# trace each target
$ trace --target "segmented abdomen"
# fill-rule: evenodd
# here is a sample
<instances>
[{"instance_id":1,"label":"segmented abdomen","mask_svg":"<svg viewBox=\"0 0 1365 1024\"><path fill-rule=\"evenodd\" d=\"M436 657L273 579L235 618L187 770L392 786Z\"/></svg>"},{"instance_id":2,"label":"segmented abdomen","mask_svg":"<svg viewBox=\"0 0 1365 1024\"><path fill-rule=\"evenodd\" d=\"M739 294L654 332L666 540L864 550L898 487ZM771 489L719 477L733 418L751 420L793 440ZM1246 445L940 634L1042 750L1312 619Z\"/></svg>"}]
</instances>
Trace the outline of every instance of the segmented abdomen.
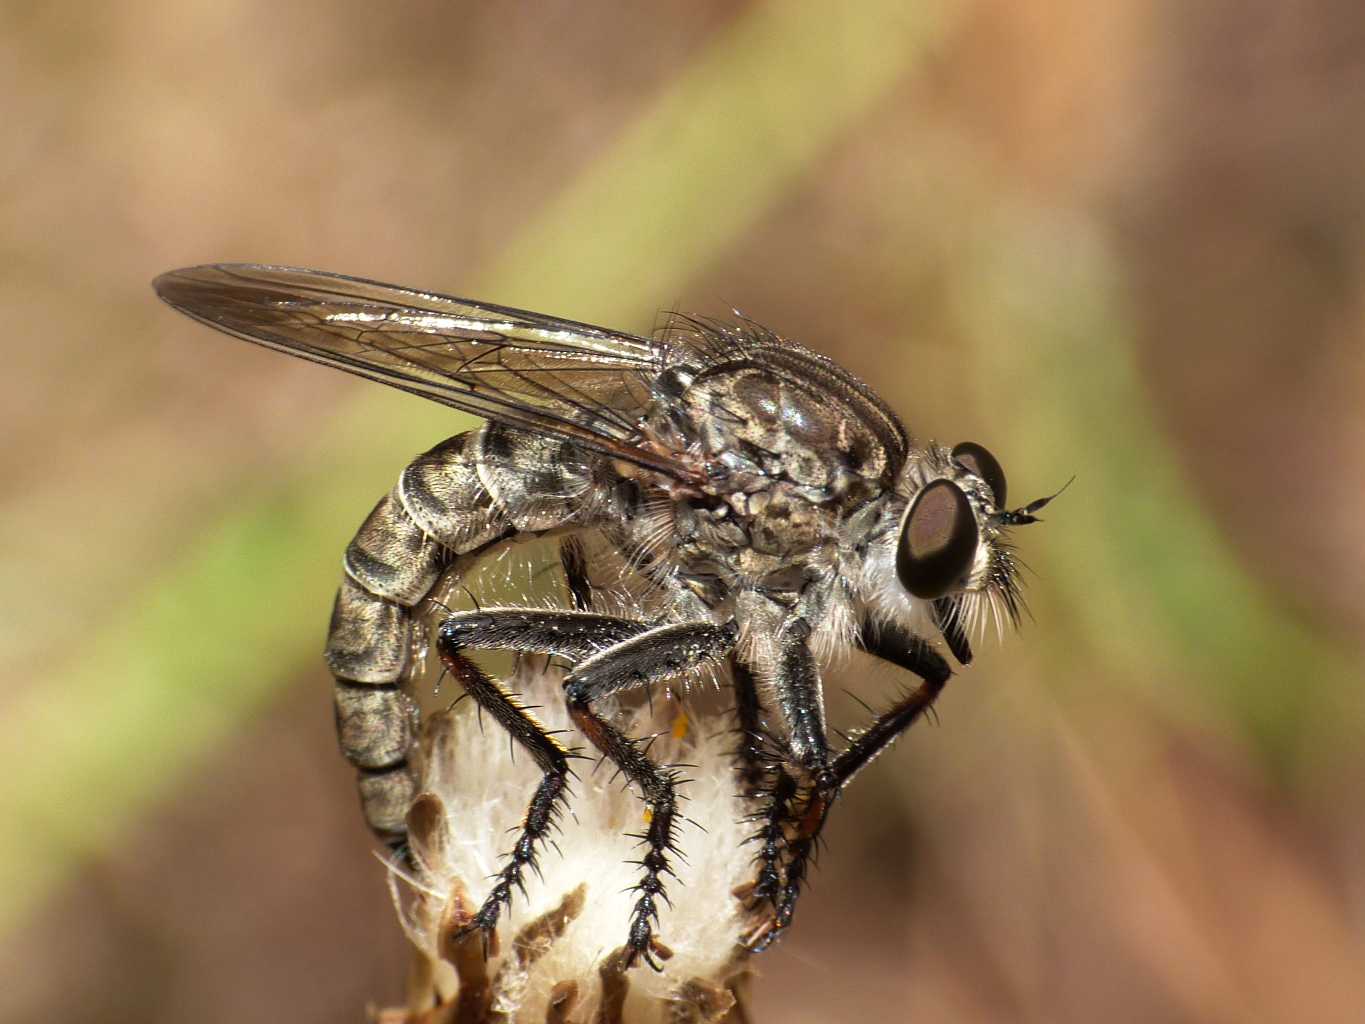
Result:
<instances>
[{"instance_id":1,"label":"segmented abdomen","mask_svg":"<svg viewBox=\"0 0 1365 1024\"><path fill-rule=\"evenodd\" d=\"M473 553L507 535L511 527L478 477L477 458L480 431L455 436L417 459L405 469L396 487L381 500L357 532L344 557L345 576L334 605L325 656L335 678L336 723L342 752L359 770L358 784L365 818L377 835L394 844L405 835L404 817L416 791L408 760L418 725L417 705L400 688L411 669L418 628L412 610L427 597L454 556Z\"/></svg>"},{"instance_id":2,"label":"segmented abdomen","mask_svg":"<svg viewBox=\"0 0 1365 1024\"><path fill-rule=\"evenodd\" d=\"M408 762L419 724L417 706L401 687L413 670L420 624L413 613L447 571L461 572L490 546L518 534L532 535L583 519L592 506L594 462L565 442L490 424L442 443L407 466L394 489L377 504L352 541L344 557L345 576L335 602L325 655L335 679L336 724L342 753L359 771L358 783L365 818L374 832L390 844L401 843L406 833L405 818L417 785Z\"/></svg>"}]
</instances>

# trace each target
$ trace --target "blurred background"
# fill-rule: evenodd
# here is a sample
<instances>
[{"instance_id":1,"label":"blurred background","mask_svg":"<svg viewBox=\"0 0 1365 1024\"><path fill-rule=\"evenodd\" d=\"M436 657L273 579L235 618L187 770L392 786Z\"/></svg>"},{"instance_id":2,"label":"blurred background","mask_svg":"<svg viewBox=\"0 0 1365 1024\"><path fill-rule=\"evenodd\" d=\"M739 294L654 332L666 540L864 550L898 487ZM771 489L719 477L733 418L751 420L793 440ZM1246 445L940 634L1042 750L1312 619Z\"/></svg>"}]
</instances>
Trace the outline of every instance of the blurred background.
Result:
<instances>
[{"instance_id":1,"label":"blurred background","mask_svg":"<svg viewBox=\"0 0 1365 1024\"><path fill-rule=\"evenodd\" d=\"M861 3L584 4L134 3L0 5L0 299L5 372L0 375L0 746L8 766L0 797L0 1018L8 1021L361 1020L364 1005L399 999L408 958L330 724L330 683L319 655L343 545L411 456L470 423L446 411L210 334L157 304L148 281L172 266L231 259L294 263L417 285L647 333L661 309L744 313L836 358L875 385L921 438L981 440L1003 460L1020 500L1076 483L1021 540L1034 622L982 653L942 697L938 726L920 727L862 778L832 819L825 856L790 937L758 961L751 1001L755 1021L1341 1021L1365 1019L1365 693L1360 666L1365 599L1365 6L1346 0ZM828 680L875 702L897 679L858 660Z\"/></svg>"}]
</instances>

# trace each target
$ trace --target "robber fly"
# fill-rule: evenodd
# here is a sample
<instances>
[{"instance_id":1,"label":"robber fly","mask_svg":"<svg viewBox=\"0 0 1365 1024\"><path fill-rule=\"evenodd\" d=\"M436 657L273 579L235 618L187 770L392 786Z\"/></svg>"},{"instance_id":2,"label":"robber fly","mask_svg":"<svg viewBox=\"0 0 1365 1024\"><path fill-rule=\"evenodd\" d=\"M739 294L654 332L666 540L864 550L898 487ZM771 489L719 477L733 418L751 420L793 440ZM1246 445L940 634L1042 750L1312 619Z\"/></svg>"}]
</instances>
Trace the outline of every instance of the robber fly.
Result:
<instances>
[{"instance_id":1,"label":"robber fly","mask_svg":"<svg viewBox=\"0 0 1365 1024\"><path fill-rule=\"evenodd\" d=\"M854 775L929 708L952 673L936 639L964 666L972 657L968 634L983 620L1017 620L1022 606L1008 529L1032 522L1049 497L1009 511L1001 464L980 444L917 444L883 400L840 366L753 323L675 316L651 339L534 313L306 269L225 263L173 271L155 280L157 294L174 308L220 331L486 417L483 427L448 439L413 461L364 522L347 550L326 648L342 751L358 771L363 812L374 833L401 849L416 783L408 762L418 726L415 705L401 688L417 664L425 635L415 613L442 578L458 577L497 547L556 534L574 609L484 608L443 618L434 642L447 672L535 761L543 773L512 849L469 928L490 937L567 799L570 752L468 654L485 648L556 655L571 664L562 691L571 719L589 742L639 789L648 811L638 895L628 927L628 958L647 960L679 822L675 775L596 707L609 694L657 685L728 661L741 721L741 775L755 787L763 826L752 899L772 910L762 946L789 924L815 842L835 798ZM852 646L911 671L921 680L837 751L828 742L820 664ZM596 604L584 543L611 548L642 581L645 593L634 616L606 614Z\"/></svg>"}]
</instances>

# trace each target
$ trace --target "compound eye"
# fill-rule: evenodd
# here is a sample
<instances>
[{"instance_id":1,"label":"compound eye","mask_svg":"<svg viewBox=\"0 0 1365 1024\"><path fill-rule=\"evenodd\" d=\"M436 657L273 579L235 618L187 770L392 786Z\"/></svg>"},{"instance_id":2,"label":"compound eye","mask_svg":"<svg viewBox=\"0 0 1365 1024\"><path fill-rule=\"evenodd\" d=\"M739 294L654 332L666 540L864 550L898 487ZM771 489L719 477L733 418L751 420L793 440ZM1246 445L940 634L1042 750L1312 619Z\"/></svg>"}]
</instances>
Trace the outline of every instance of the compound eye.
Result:
<instances>
[{"instance_id":1,"label":"compound eye","mask_svg":"<svg viewBox=\"0 0 1365 1024\"><path fill-rule=\"evenodd\" d=\"M974 442L962 442L955 446L951 453L953 458L971 472L985 482L991 491L997 509L1004 509L1006 498L1006 480L1004 472L997 459L983 446Z\"/></svg>"},{"instance_id":2,"label":"compound eye","mask_svg":"<svg viewBox=\"0 0 1365 1024\"><path fill-rule=\"evenodd\" d=\"M941 597L962 584L975 558L979 534L975 514L964 492L953 482L941 478L926 486L916 497L904 518L897 553L897 574L903 586L914 596L929 600Z\"/></svg>"}]
</instances>

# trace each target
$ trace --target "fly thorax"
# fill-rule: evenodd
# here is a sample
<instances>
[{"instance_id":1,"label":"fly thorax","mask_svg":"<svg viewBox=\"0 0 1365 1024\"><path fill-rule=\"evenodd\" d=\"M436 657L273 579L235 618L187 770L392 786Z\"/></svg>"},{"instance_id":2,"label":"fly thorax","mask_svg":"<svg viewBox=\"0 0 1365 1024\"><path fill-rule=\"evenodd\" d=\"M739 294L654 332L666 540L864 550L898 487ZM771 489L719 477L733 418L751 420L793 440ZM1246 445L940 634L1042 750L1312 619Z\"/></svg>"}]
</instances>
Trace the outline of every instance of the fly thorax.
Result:
<instances>
[{"instance_id":1,"label":"fly thorax","mask_svg":"<svg viewBox=\"0 0 1365 1024\"><path fill-rule=\"evenodd\" d=\"M725 472L729 492L755 492L766 484L788 483L813 505L830 505L838 515L873 497L891 485L890 458L868 425L838 398L780 372L749 362L739 362L700 373L682 398L687 420L703 452Z\"/></svg>"},{"instance_id":2,"label":"fly thorax","mask_svg":"<svg viewBox=\"0 0 1365 1024\"><path fill-rule=\"evenodd\" d=\"M835 520L832 510L824 503L812 502L802 489L782 480L766 490L744 496L745 514L743 518L750 551L759 556L789 556L815 548L828 538Z\"/></svg>"},{"instance_id":3,"label":"fly thorax","mask_svg":"<svg viewBox=\"0 0 1365 1024\"><path fill-rule=\"evenodd\" d=\"M731 495L728 501L708 506L686 502L675 505L676 551L680 567L688 574L715 576L728 587L755 586L775 590L799 590L812 573L812 566L828 564L837 545L829 529L829 511L804 499L789 484L779 483L748 495Z\"/></svg>"},{"instance_id":4,"label":"fly thorax","mask_svg":"<svg viewBox=\"0 0 1365 1024\"><path fill-rule=\"evenodd\" d=\"M688 501L681 501L674 504L674 533L677 559L684 572L692 576L730 578L737 570L737 560L749 544L748 533L727 504L704 504Z\"/></svg>"}]
</instances>

